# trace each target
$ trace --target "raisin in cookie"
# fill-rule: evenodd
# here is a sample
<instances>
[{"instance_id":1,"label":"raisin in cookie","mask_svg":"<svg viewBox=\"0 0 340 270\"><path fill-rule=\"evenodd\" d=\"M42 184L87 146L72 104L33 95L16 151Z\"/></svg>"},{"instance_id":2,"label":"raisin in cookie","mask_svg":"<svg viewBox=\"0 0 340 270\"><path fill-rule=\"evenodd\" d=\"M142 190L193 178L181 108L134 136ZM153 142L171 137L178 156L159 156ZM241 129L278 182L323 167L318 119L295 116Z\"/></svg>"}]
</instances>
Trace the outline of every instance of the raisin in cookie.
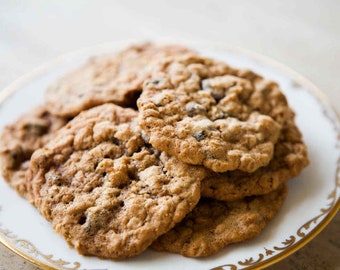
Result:
<instances>
[{"instance_id":1,"label":"raisin in cookie","mask_svg":"<svg viewBox=\"0 0 340 270\"><path fill-rule=\"evenodd\" d=\"M35 205L43 216L52 223L54 229L65 238L70 245L76 248L79 253L86 255L94 255L105 258L119 259L136 255L142 252L159 236L169 230L194 208L200 198L200 183L204 175L204 170L185 164L154 149L144 142L136 120L137 112L131 109L125 109L112 104L105 104L83 112L61 129L55 138L43 148L38 150L32 155L30 171L27 178L28 188L34 200Z\"/></svg>"},{"instance_id":2,"label":"raisin in cookie","mask_svg":"<svg viewBox=\"0 0 340 270\"><path fill-rule=\"evenodd\" d=\"M283 126L278 143L275 146L274 156L268 166L260 168L256 171L252 173L247 173L240 171L236 171L221 173L211 172L202 182L202 196L209 197L216 199L229 201L239 199L248 196L265 194L276 189L286 181L300 174L303 168L309 164L306 145L303 143L301 134L294 122L294 115L291 110L291 115L287 117Z\"/></svg>"},{"instance_id":3,"label":"raisin in cookie","mask_svg":"<svg viewBox=\"0 0 340 270\"><path fill-rule=\"evenodd\" d=\"M194 209L191 213L190 213L178 224L170 231L159 238L153 243L152 248L159 251L166 251L174 253L178 253L188 257L201 257L210 255L219 251L230 244L244 241L256 237L267 225L281 208L287 193L287 188L283 187L266 195L255 197L249 197L233 202L225 202L203 198Z\"/></svg>"},{"instance_id":4,"label":"raisin in cookie","mask_svg":"<svg viewBox=\"0 0 340 270\"><path fill-rule=\"evenodd\" d=\"M266 113L262 113L250 103L252 97L257 95L256 90L251 80L237 76L237 70L231 68L226 64L202 57L191 55L165 60L156 67L151 78L144 83L143 91L137 102L140 113L140 125L149 137L151 144L156 148L176 157L186 163L204 166L216 172L224 172L238 169L242 171L253 172L258 168L267 165L272 158L274 150L274 145L277 141L280 133L281 125Z\"/></svg>"},{"instance_id":5,"label":"raisin in cookie","mask_svg":"<svg viewBox=\"0 0 340 270\"><path fill-rule=\"evenodd\" d=\"M29 161L32 154L35 150L43 146L47 142L48 142L54 132L66 124L67 119L54 116L47 112L46 107L41 106L33 109L32 111L22 116L15 122L5 127L0 137L0 151L1 169L4 179L22 196L26 198L27 196L27 192L25 182L25 174L29 166Z\"/></svg>"},{"instance_id":6,"label":"raisin in cookie","mask_svg":"<svg viewBox=\"0 0 340 270\"><path fill-rule=\"evenodd\" d=\"M61 78L48 88L46 95L46 102L50 111L55 115L66 116L75 116L83 110L105 103L111 102L128 107L135 106L136 100L142 89L142 82L149 76L155 62L164 57L191 53L191 51L185 47L174 45L154 45L150 43L146 43L140 45L132 46L116 54L104 55L92 58L86 64Z\"/></svg>"}]
</instances>

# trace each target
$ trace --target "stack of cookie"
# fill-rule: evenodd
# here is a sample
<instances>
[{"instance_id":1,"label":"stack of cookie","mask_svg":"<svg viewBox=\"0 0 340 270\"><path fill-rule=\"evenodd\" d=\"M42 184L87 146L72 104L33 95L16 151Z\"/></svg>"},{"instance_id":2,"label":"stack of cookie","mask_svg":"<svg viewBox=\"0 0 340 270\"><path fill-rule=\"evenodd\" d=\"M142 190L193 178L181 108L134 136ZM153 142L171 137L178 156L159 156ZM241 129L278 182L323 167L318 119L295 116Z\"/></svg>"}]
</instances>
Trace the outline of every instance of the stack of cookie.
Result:
<instances>
[{"instance_id":1,"label":"stack of cookie","mask_svg":"<svg viewBox=\"0 0 340 270\"><path fill-rule=\"evenodd\" d=\"M114 55L104 55L89 60L85 65L61 78L46 91L46 105L35 109L4 129L1 138L0 158L3 177L22 196L31 202L65 240L81 254L113 259L121 259L139 254L149 247L161 251L166 251L192 257L206 256L217 252L232 243L241 242L258 235L279 210L287 194L286 182L299 174L308 163L307 150L294 120L294 115L277 84L251 71L235 69L222 62L204 57L183 46L143 44L130 47Z\"/></svg>"}]
</instances>

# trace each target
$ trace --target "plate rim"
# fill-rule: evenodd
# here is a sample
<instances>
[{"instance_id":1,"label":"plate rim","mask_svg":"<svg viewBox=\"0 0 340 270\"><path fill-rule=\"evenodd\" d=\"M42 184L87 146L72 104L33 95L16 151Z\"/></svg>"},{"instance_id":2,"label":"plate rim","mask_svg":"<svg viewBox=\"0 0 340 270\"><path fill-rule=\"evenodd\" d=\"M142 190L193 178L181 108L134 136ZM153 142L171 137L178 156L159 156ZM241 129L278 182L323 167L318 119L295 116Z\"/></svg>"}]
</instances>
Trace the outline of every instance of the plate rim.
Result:
<instances>
[{"instance_id":1,"label":"plate rim","mask_svg":"<svg viewBox=\"0 0 340 270\"><path fill-rule=\"evenodd\" d=\"M293 69L270 57L264 55L244 48L223 43L204 41L191 41L180 39L173 40L165 39L155 39L150 42L157 44L167 43L180 44L197 47L204 47L214 49L234 52L249 57L273 68L287 75L301 85L315 97L320 104L327 107L334 113L335 119L327 118L334 124L333 120L340 122L340 116L327 96L311 81ZM336 165L334 193L334 200L329 203L329 208L324 212L320 209L321 213L301 226L298 230L298 233L306 224L323 215L326 214L320 222L310 231L306 234L302 232L303 237L290 245L281 252L275 255L265 259L261 258L262 253L259 254L260 258L254 262L250 261L248 265L244 265L247 270L267 267L280 261L297 251L307 244L319 234L331 221L340 209L340 197L336 198L336 191L340 184L340 157ZM137 43L145 42L145 40L119 40L121 41L109 42L95 45L78 49L61 55L41 65L29 72L19 77L0 91L0 107L13 94L28 82L64 62L69 56L73 57L87 53L94 54L97 50L97 55L104 48L110 48L114 51L125 46ZM23 251L0 234L0 244L15 254L32 264L43 269L50 270L58 270L58 268L53 267ZM228 264L215 267L212 269L225 269L222 267L228 267L232 270L238 269L237 265ZM340 140L340 130L337 128L338 138L338 143ZM42 255L38 250L38 254Z\"/></svg>"}]
</instances>

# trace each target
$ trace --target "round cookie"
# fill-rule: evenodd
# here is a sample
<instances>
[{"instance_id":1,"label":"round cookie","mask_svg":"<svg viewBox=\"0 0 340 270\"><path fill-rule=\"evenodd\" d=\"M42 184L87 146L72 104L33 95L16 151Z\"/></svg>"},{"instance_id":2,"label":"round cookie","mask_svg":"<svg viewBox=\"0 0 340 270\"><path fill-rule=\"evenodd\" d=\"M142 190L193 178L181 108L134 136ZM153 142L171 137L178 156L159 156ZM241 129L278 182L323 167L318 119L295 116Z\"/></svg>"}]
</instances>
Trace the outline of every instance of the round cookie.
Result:
<instances>
[{"instance_id":1,"label":"round cookie","mask_svg":"<svg viewBox=\"0 0 340 270\"><path fill-rule=\"evenodd\" d=\"M284 126L278 142L275 146L274 156L268 166L260 168L256 171L252 173L247 173L240 171L236 171L221 173L210 172L208 176L202 181L202 196L227 201L236 200L248 196L265 194L276 189L288 180L299 175L304 167L305 167L309 164L306 145L302 142L301 134L295 124L292 117Z\"/></svg>"},{"instance_id":2,"label":"round cookie","mask_svg":"<svg viewBox=\"0 0 340 270\"><path fill-rule=\"evenodd\" d=\"M282 130L278 141L275 146L274 155L268 166L260 168L256 171L252 173L246 173L241 171L237 171L221 173L210 172L208 176L202 181L202 196L209 197L219 200L227 200L227 201L239 199L248 196L265 194L276 189L285 182L290 179L299 175L304 167L309 164L307 148L302 139L302 136L294 120L295 114L289 107L286 99L280 90L279 86L273 81L265 80L254 72L247 70L238 70L237 76L246 78L251 81L256 90L254 96L253 94L248 103L262 113L270 115L274 120L282 125Z\"/></svg>"},{"instance_id":3,"label":"round cookie","mask_svg":"<svg viewBox=\"0 0 340 270\"><path fill-rule=\"evenodd\" d=\"M46 103L49 109L53 114L63 116L74 116L78 114L83 110L106 103L111 102L127 107L135 107L137 99L142 89L142 83L149 75L155 63L164 57L192 53L190 50L184 47L175 45L156 45L149 43L146 43L134 46L131 46L116 54L108 54L92 58L83 66L65 75L48 88L46 94Z\"/></svg>"},{"instance_id":4,"label":"round cookie","mask_svg":"<svg viewBox=\"0 0 340 270\"><path fill-rule=\"evenodd\" d=\"M79 253L86 255L94 255L105 258L120 259L136 255L142 252L159 236L169 230L194 208L200 197L200 183L204 176L204 170L183 163L156 150L144 142L136 120L138 112L111 104L105 104L83 112L71 121L43 148L36 151L31 158L31 165L27 181L35 205L43 216L52 223L54 229L65 238L69 245L75 247Z\"/></svg>"},{"instance_id":5,"label":"round cookie","mask_svg":"<svg viewBox=\"0 0 340 270\"><path fill-rule=\"evenodd\" d=\"M189 164L202 165L216 172L223 172L237 169L251 173L260 167L268 165L273 156L274 146L279 136L281 125L273 120L267 113L262 113L250 103L252 97L257 96L255 88L251 80L237 76L238 70L233 69L223 63L197 56L191 55L166 60L157 66L151 78L144 83L143 91L137 102L140 113L140 125L149 137L151 144L156 148L176 157L182 161Z\"/></svg>"},{"instance_id":6,"label":"round cookie","mask_svg":"<svg viewBox=\"0 0 340 270\"><path fill-rule=\"evenodd\" d=\"M224 202L210 199L202 198L194 210L190 213L178 224L173 229L156 240L151 246L154 250L178 253L188 257L201 257L211 255L219 251L228 245L234 243L242 242L255 237L263 230L281 208L287 193L287 189L285 186L268 194L256 197L250 197L232 202Z\"/></svg>"},{"instance_id":7,"label":"round cookie","mask_svg":"<svg viewBox=\"0 0 340 270\"><path fill-rule=\"evenodd\" d=\"M67 119L51 115L47 110L46 107L40 106L25 114L12 124L5 126L0 137L0 160L2 175L12 188L13 188L23 197L27 198L27 192L25 182L25 174L28 169L30 157L35 150L43 146L50 139L52 134L67 123Z\"/></svg>"}]
</instances>

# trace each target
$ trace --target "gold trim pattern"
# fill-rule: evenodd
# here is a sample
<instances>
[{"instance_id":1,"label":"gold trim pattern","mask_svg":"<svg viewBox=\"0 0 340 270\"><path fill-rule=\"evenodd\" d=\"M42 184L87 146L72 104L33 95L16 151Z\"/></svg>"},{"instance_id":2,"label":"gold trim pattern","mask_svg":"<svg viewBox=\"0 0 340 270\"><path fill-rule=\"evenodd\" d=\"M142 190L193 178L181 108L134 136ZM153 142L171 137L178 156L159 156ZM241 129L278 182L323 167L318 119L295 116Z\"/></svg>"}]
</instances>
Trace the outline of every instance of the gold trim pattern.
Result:
<instances>
[{"instance_id":1,"label":"gold trim pattern","mask_svg":"<svg viewBox=\"0 0 340 270\"><path fill-rule=\"evenodd\" d=\"M264 262L266 258L270 257L278 251L280 252L285 251L293 247L302 239L312 232L306 233L302 231L311 229L312 225L317 223L320 218L330 213L330 212L336 204L336 191L339 186L338 184L328 196L328 200L331 199L332 201L328 204L328 208L321 208L320 211L322 213L311 219L305 223L298 229L296 233L297 237L293 235L289 236L289 238L280 243L284 246L275 246L271 249L264 247L264 252L258 254L257 260L252 257L248 258L243 261L238 261L238 265L228 264L213 268L210 270L232 270L245 269L242 267L258 266L260 262ZM340 166L340 159L337 168L337 176L339 176ZM254 269L252 268L244 268L247 269Z\"/></svg>"},{"instance_id":2,"label":"gold trim pattern","mask_svg":"<svg viewBox=\"0 0 340 270\"><path fill-rule=\"evenodd\" d=\"M20 247L33 256L38 259L40 257L47 261L49 263L61 270L76 270L80 269L81 265L79 262L68 262L59 258L57 259L53 259L54 255L48 254L50 255L46 255L41 252L29 241L22 239L18 238L18 236L14 234L10 230L2 228L2 224L0 224L0 234L8 240L17 247Z\"/></svg>"},{"instance_id":3,"label":"gold trim pattern","mask_svg":"<svg viewBox=\"0 0 340 270\"><path fill-rule=\"evenodd\" d=\"M340 186L340 156L337 161L337 165L335 179L335 186L331 193L328 195L327 200L331 200L325 207L320 209L320 214L306 222L296 231L296 235L291 235L281 243L283 246L274 246L270 248L263 247L264 251L258 254L257 258L251 257L237 262L237 264L226 264L212 268L211 270L217 270L260 269L268 266L288 256L302 247L315 237L331 220L336 214L340 208L340 199L337 191ZM205 45L213 49L234 52L247 56L255 60L268 65L287 74L290 78L294 78L293 85L296 88L307 89L308 92L314 96L323 110L323 114L330 120L337 134L338 134L336 148L340 151L340 126L339 119L334 109L332 113L327 109L329 102L318 88L312 83L291 69L271 59L259 54L235 47L229 47L223 44L212 44L204 42L200 42L201 45ZM39 257L43 258L50 264L62 270L79 270L82 265L78 262L68 262L61 259L54 259L54 255L46 255L40 252L31 242L19 238L9 230L3 228L0 223L0 243L18 255L30 262L44 269L57 269L41 261ZM0 92L0 107L3 102L23 85L27 82L66 59L70 56L90 51L94 52L94 48L83 49L83 50L65 55L48 64L41 67L22 77ZM131 40L113 45L112 48L124 46L131 43ZM23 252L18 246L24 249L27 253ZM190 44L190 42L183 41L184 44ZM316 223L322 218L319 224ZM99 48L105 48L105 46Z\"/></svg>"},{"instance_id":4,"label":"gold trim pattern","mask_svg":"<svg viewBox=\"0 0 340 270\"><path fill-rule=\"evenodd\" d=\"M340 209L340 197L337 193L337 191L340 186L340 156L339 156L336 164L335 183L335 187L328 196L326 200L331 200L326 207L320 209L320 214L303 224L296 232L296 236L292 235L281 243L285 246L279 247L275 246L271 249L264 247L265 253L258 253L258 257L256 260L252 257L248 258L243 261L238 261L238 265L234 264L226 264L210 269L213 270L227 270L250 269L261 269L261 267L266 267L280 260L279 256L281 253L271 256L277 251L281 251L286 252L286 256L282 256L281 260L296 251L315 237L330 221ZM292 86L297 89L306 89L306 91L314 96L322 109L322 113L332 124L336 134L338 133L335 148L340 152L340 125L338 116L334 109L334 114L330 114L330 112L327 108L326 104L329 103L326 99L313 84L294 71L283 65L261 55L246 51L242 49L234 48L233 50L249 55L253 58L269 64L286 73L290 73L290 77L297 79L293 81ZM324 223L317 224L317 222L322 216ZM314 223L316 228L311 229ZM308 87L303 88L303 84ZM302 240L306 240L303 243Z\"/></svg>"}]
</instances>

